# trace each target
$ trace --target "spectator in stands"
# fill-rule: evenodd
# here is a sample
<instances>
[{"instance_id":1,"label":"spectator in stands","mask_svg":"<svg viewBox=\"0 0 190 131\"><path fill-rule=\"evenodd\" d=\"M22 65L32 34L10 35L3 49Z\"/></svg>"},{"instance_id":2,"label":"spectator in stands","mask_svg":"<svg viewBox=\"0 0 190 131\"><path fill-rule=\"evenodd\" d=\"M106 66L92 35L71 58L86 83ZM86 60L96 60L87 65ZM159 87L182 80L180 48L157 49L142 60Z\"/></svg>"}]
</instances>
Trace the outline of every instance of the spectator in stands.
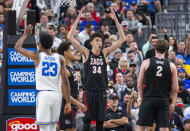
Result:
<instances>
[{"instance_id":1,"label":"spectator in stands","mask_svg":"<svg viewBox=\"0 0 190 131\"><path fill-rule=\"evenodd\" d=\"M86 7L86 11L91 13L93 20L97 21L95 22L98 23L99 22L101 18L99 14L95 11L94 4L92 3L88 3ZM84 17L81 18L83 22L84 21L87 19Z\"/></svg>"},{"instance_id":2,"label":"spectator in stands","mask_svg":"<svg viewBox=\"0 0 190 131\"><path fill-rule=\"evenodd\" d=\"M130 98L131 97L130 92L128 92L124 94L120 94L123 96L121 96L122 98L120 103L119 101L119 107L122 107L123 112L126 114L128 114L127 111L127 106L129 102Z\"/></svg>"},{"instance_id":3,"label":"spectator in stands","mask_svg":"<svg viewBox=\"0 0 190 131\"><path fill-rule=\"evenodd\" d=\"M122 56L122 51L119 49L118 48L115 52L114 57L111 61L110 63L110 67L114 72L115 70L118 66L119 61Z\"/></svg>"},{"instance_id":4,"label":"spectator in stands","mask_svg":"<svg viewBox=\"0 0 190 131\"><path fill-rule=\"evenodd\" d=\"M47 30L49 35L51 35L53 39L52 51L55 52L57 52L57 50L59 46L62 42L62 40L57 37L56 36L56 28L54 24L52 23L48 23L46 27Z\"/></svg>"},{"instance_id":5,"label":"spectator in stands","mask_svg":"<svg viewBox=\"0 0 190 131\"><path fill-rule=\"evenodd\" d=\"M57 15L60 3L58 0L50 0L52 1L48 0L37 0L36 3L38 7L41 11L41 12L46 13L49 9L51 12L51 17L56 17Z\"/></svg>"},{"instance_id":6,"label":"spectator in stands","mask_svg":"<svg viewBox=\"0 0 190 131\"><path fill-rule=\"evenodd\" d=\"M49 21L49 19L47 15L43 13L41 13L40 18L40 23L37 23L35 27L35 34L38 36L40 32L45 31L46 31L46 26Z\"/></svg>"},{"instance_id":7,"label":"spectator in stands","mask_svg":"<svg viewBox=\"0 0 190 131\"><path fill-rule=\"evenodd\" d=\"M69 22L67 26L67 29L69 32L76 19L76 17L75 16L71 16L69 20Z\"/></svg>"},{"instance_id":8,"label":"spectator in stands","mask_svg":"<svg viewBox=\"0 0 190 131\"><path fill-rule=\"evenodd\" d=\"M129 122L128 118L126 117L126 113L125 115L121 108L118 108L118 96L114 93L110 95L110 99L109 102L110 108L107 110L105 118L106 120L104 122L103 126L105 129L105 131L118 130L122 131L126 131L127 130L127 126L126 126Z\"/></svg>"},{"instance_id":9,"label":"spectator in stands","mask_svg":"<svg viewBox=\"0 0 190 131\"><path fill-rule=\"evenodd\" d=\"M90 38L90 34L94 29L94 25L90 23L87 23L84 28L85 29L78 34L78 35L80 39L80 41L82 44L83 46L85 42L85 41L89 39Z\"/></svg>"},{"instance_id":10,"label":"spectator in stands","mask_svg":"<svg viewBox=\"0 0 190 131\"><path fill-rule=\"evenodd\" d=\"M4 0L5 9L6 11L11 10L11 9L13 5L13 0L6 0L5 2Z\"/></svg>"},{"instance_id":11,"label":"spectator in stands","mask_svg":"<svg viewBox=\"0 0 190 131\"><path fill-rule=\"evenodd\" d=\"M128 22L126 21L122 21L121 24L121 26L125 34L127 34L129 32L128 27ZM118 33L117 31L117 35L118 37Z\"/></svg>"},{"instance_id":12,"label":"spectator in stands","mask_svg":"<svg viewBox=\"0 0 190 131\"><path fill-rule=\"evenodd\" d=\"M127 77L132 77L133 79L134 85L136 88L137 84L137 79L138 75L136 73L136 64L134 63L130 63L129 68L129 73L127 74L125 79L127 79Z\"/></svg>"},{"instance_id":13,"label":"spectator in stands","mask_svg":"<svg viewBox=\"0 0 190 131\"><path fill-rule=\"evenodd\" d=\"M135 60L133 62L136 66L136 72L135 73L137 74L137 78L140 70L140 66L143 60L142 52L140 50L139 52L138 46L136 41L132 41L131 43L130 41L129 50L134 52L135 56ZM128 58L128 52L130 51L126 51L125 57Z\"/></svg>"},{"instance_id":14,"label":"spectator in stands","mask_svg":"<svg viewBox=\"0 0 190 131\"><path fill-rule=\"evenodd\" d=\"M105 8L106 8L110 7L113 1L114 0L101 0L104 2L102 2Z\"/></svg>"},{"instance_id":15,"label":"spectator in stands","mask_svg":"<svg viewBox=\"0 0 190 131\"><path fill-rule=\"evenodd\" d=\"M178 97L181 98L184 104L190 104L190 94L185 88L184 90L184 86L183 81L179 81L179 88Z\"/></svg>"},{"instance_id":16,"label":"spectator in stands","mask_svg":"<svg viewBox=\"0 0 190 131\"><path fill-rule=\"evenodd\" d=\"M124 78L122 72L117 72L116 74L116 78L115 91L118 97L119 97L119 101L121 101L121 92L123 92L127 87L125 83L124 82Z\"/></svg>"},{"instance_id":17,"label":"spectator in stands","mask_svg":"<svg viewBox=\"0 0 190 131\"><path fill-rule=\"evenodd\" d=\"M156 52L156 45L158 38L156 37L152 37L151 42L151 47L147 52L145 58L146 59L150 58L155 56Z\"/></svg>"},{"instance_id":18,"label":"spectator in stands","mask_svg":"<svg viewBox=\"0 0 190 131\"><path fill-rule=\"evenodd\" d=\"M109 38L110 42L112 43L118 40L118 37L115 35L110 35ZM115 50L115 51L111 53L108 57L108 61L111 61L114 57L114 55L117 50ZM120 50L120 49L119 48L119 50Z\"/></svg>"},{"instance_id":19,"label":"spectator in stands","mask_svg":"<svg viewBox=\"0 0 190 131\"><path fill-rule=\"evenodd\" d=\"M105 9L102 3L98 0L90 0L94 5L95 6L95 10L100 16L100 17L104 15L104 11Z\"/></svg>"},{"instance_id":20,"label":"spectator in stands","mask_svg":"<svg viewBox=\"0 0 190 131\"><path fill-rule=\"evenodd\" d=\"M175 64L175 62L176 54L174 50L170 50L168 54L168 58L171 62Z\"/></svg>"},{"instance_id":21,"label":"spectator in stands","mask_svg":"<svg viewBox=\"0 0 190 131\"><path fill-rule=\"evenodd\" d=\"M181 55L176 55L176 57L175 62L180 64L183 69L184 67L184 57Z\"/></svg>"},{"instance_id":22,"label":"spectator in stands","mask_svg":"<svg viewBox=\"0 0 190 131\"><path fill-rule=\"evenodd\" d=\"M86 24L91 23L94 27L95 32L97 28L98 23L97 25L97 23L93 18L91 12L87 11L85 13L85 18L84 16L85 19L83 21L80 25L80 31L84 31L83 30Z\"/></svg>"},{"instance_id":23,"label":"spectator in stands","mask_svg":"<svg viewBox=\"0 0 190 131\"><path fill-rule=\"evenodd\" d=\"M126 77L126 76L129 72L128 68L129 64L127 59L125 58L127 57L122 56L124 57L121 57L119 61L118 66L119 67L115 68L114 73L114 79L115 81L113 82L116 82L116 74L119 72L121 72L124 78Z\"/></svg>"},{"instance_id":24,"label":"spectator in stands","mask_svg":"<svg viewBox=\"0 0 190 131\"><path fill-rule=\"evenodd\" d=\"M169 38L169 48L168 52L171 50L177 51L177 43L174 37L175 36L169 36L168 40Z\"/></svg>"},{"instance_id":25,"label":"spectator in stands","mask_svg":"<svg viewBox=\"0 0 190 131\"><path fill-rule=\"evenodd\" d=\"M99 31L102 24L103 26L103 23L108 23L109 29L111 34L115 34L116 30L117 31L114 20L112 19L110 13L111 13L109 8L108 7L105 11L103 16L101 20L99 21L98 25L98 29Z\"/></svg>"},{"instance_id":26,"label":"spectator in stands","mask_svg":"<svg viewBox=\"0 0 190 131\"><path fill-rule=\"evenodd\" d=\"M150 49L151 49L152 45L151 47L152 43L151 45L152 37L156 37L156 33L152 32L149 37L149 40L144 44L142 48L143 56L145 59L147 51Z\"/></svg>"},{"instance_id":27,"label":"spectator in stands","mask_svg":"<svg viewBox=\"0 0 190 131\"><path fill-rule=\"evenodd\" d=\"M68 36L67 26L63 24L61 24L60 26L59 24L58 30L57 37L63 41L67 41L67 34Z\"/></svg>"},{"instance_id":28,"label":"spectator in stands","mask_svg":"<svg viewBox=\"0 0 190 131\"><path fill-rule=\"evenodd\" d=\"M0 13L0 30L3 30L4 28L4 24L5 18L3 13Z\"/></svg>"},{"instance_id":29,"label":"spectator in stands","mask_svg":"<svg viewBox=\"0 0 190 131\"><path fill-rule=\"evenodd\" d=\"M76 8L71 6L71 7L68 8L66 12L66 17L62 11L60 18L60 23L68 25L70 20L71 15L72 16L76 16L75 17L77 16Z\"/></svg>"},{"instance_id":30,"label":"spectator in stands","mask_svg":"<svg viewBox=\"0 0 190 131\"><path fill-rule=\"evenodd\" d=\"M119 11L119 7L117 3L113 2L111 5L111 8L114 10L117 17L120 23L122 20L121 15Z\"/></svg>"},{"instance_id":31,"label":"spectator in stands","mask_svg":"<svg viewBox=\"0 0 190 131\"><path fill-rule=\"evenodd\" d=\"M134 12L132 10L128 10L126 16L125 20L128 22L128 27L129 31L133 33L133 34L138 33L138 36L142 36L143 33L141 29L142 27L142 23L140 23L134 15Z\"/></svg>"},{"instance_id":32,"label":"spectator in stands","mask_svg":"<svg viewBox=\"0 0 190 131\"><path fill-rule=\"evenodd\" d=\"M106 22L102 23L102 24L100 28L99 33L101 33L105 39L106 36L108 39L111 34L109 24Z\"/></svg>"},{"instance_id":33,"label":"spectator in stands","mask_svg":"<svg viewBox=\"0 0 190 131\"><path fill-rule=\"evenodd\" d=\"M181 68L178 70L178 79L179 81L183 81L186 80L186 76L187 76L185 69Z\"/></svg>"},{"instance_id":34,"label":"spectator in stands","mask_svg":"<svg viewBox=\"0 0 190 131\"><path fill-rule=\"evenodd\" d=\"M0 14L5 14L5 11L3 10L5 10L3 5L1 3L0 5Z\"/></svg>"},{"instance_id":35,"label":"spectator in stands","mask_svg":"<svg viewBox=\"0 0 190 131\"><path fill-rule=\"evenodd\" d=\"M126 35L126 40L124 44L122 44L122 46L120 48L122 51L124 53L129 50L131 50L129 48L130 42L134 41L134 37L132 33L130 32L129 31Z\"/></svg>"},{"instance_id":36,"label":"spectator in stands","mask_svg":"<svg viewBox=\"0 0 190 131\"><path fill-rule=\"evenodd\" d=\"M190 127L190 114L189 114L185 116L184 115L183 121L184 131L189 131Z\"/></svg>"},{"instance_id":37,"label":"spectator in stands","mask_svg":"<svg viewBox=\"0 0 190 131\"><path fill-rule=\"evenodd\" d=\"M130 93L131 91L136 90L137 92L137 88L134 86L134 82L132 77L130 76L128 77L126 77L126 82L127 88L125 88L125 90L121 92L121 98L123 98L123 97L126 93Z\"/></svg>"},{"instance_id":38,"label":"spectator in stands","mask_svg":"<svg viewBox=\"0 0 190 131\"><path fill-rule=\"evenodd\" d=\"M132 123L133 131L136 131L136 122L138 119L139 108L141 103L141 99L139 97L138 100L135 92L136 91L132 91L131 94L131 96L128 103L127 108L127 112L129 116L131 119ZM135 107L134 109L133 106L132 107L134 101L136 101L137 105L136 109Z\"/></svg>"},{"instance_id":39,"label":"spectator in stands","mask_svg":"<svg viewBox=\"0 0 190 131\"><path fill-rule=\"evenodd\" d=\"M184 58L185 54L185 46L186 48L185 42L181 40L180 42L179 40L178 47L176 53L176 55L182 55Z\"/></svg>"},{"instance_id":40,"label":"spectator in stands","mask_svg":"<svg viewBox=\"0 0 190 131\"><path fill-rule=\"evenodd\" d=\"M150 16L147 16L144 12L137 10L138 6L135 1L133 1L130 6L130 8L134 13L134 14L139 21L140 22L144 25L152 26L152 22Z\"/></svg>"},{"instance_id":41,"label":"spectator in stands","mask_svg":"<svg viewBox=\"0 0 190 131\"><path fill-rule=\"evenodd\" d=\"M81 56L80 52L76 51L74 58L74 59L71 64L72 64L72 65L74 69L75 70L79 72L81 78L79 78L83 80L84 76L84 66L82 62L82 54ZM80 82L79 82L79 83L83 84Z\"/></svg>"}]
</instances>

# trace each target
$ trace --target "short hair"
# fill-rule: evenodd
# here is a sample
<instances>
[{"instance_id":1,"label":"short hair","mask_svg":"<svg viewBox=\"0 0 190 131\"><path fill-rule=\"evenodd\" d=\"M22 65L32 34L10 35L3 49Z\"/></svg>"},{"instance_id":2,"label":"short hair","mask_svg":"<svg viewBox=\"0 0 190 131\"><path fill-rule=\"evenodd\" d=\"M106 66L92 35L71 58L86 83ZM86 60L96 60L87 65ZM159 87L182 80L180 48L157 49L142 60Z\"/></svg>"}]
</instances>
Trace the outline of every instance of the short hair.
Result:
<instances>
[{"instance_id":1,"label":"short hair","mask_svg":"<svg viewBox=\"0 0 190 131\"><path fill-rule=\"evenodd\" d=\"M72 44L68 41L64 41L66 42L62 42L58 48L58 54L63 55L64 55L64 52L67 51Z\"/></svg>"},{"instance_id":2,"label":"short hair","mask_svg":"<svg viewBox=\"0 0 190 131\"><path fill-rule=\"evenodd\" d=\"M96 32L91 35L89 41L90 39L90 42L94 40L94 38L98 37L102 39L103 41L103 35L101 33L97 32Z\"/></svg>"},{"instance_id":3,"label":"short hair","mask_svg":"<svg viewBox=\"0 0 190 131\"><path fill-rule=\"evenodd\" d=\"M131 53L135 53L135 51L131 50L130 51L129 49L128 54Z\"/></svg>"},{"instance_id":4,"label":"short hair","mask_svg":"<svg viewBox=\"0 0 190 131\"><path fill-rule=\"evenodd\" d=\"M53 40L52 36L51 36L46 32L40 32L39 37L40 40L39 41L44 49L51 49L51 48L53 44Z\"/></svg>"},{"instance_id":5,"label":"short hair","mask_svg":"<svg viewBox=\"0 0 190 131\"><path fill-rule=\"evenodd\" d=\"M132 43L136 43L138 42L134 40L130 42L129 41L129 45Z\"/></svg>"},{"instance_id":6,"label":"short hair","mask_svg":"<svg viewBox=\"0 0 190 131\"><path fill-rule=\"evenodd\" d=\"M157 52L162 54L166 51L168 50L169 46L169 44L167 40L162 39L158 39L157 43L156 44L156 48Z\"/></svg>"},{"instance_id":7,"label":"short hair","mask_svg":"<svg viewBox=\"0 0 190 131\"><path fill-rule=\"evenodd\" d=\"M94 25L88 22L85 26L84 28L89 28Z\"/></svg>"},{"instance_id":8,"label":"short hair","mask_svg":"<svg viewBox=\"0 0 190 131\"><path fill-rule=\"evenodd\" d=\"M87 8L89 6L93 6L94 8L94 4L91 2L87 4Z\"/></svg>"}]
</instances>

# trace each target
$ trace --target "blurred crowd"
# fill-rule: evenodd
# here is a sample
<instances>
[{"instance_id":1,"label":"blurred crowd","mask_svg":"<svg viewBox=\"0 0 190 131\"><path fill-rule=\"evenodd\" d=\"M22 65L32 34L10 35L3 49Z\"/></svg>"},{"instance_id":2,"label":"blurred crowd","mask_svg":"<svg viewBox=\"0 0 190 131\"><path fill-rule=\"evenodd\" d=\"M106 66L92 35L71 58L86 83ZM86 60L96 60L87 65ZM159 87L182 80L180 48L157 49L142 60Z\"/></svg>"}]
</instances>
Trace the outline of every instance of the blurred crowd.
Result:
<instances>
[{"instance_id":1,"label":"blurred crowd","mask_svg":"<svg viewBox=\"0 0 190 131\"><path fill-rule=\"evenodd\" d=\"M91 46L88 38L95 32L99 32L104 36L103 43L103 49L111 46L113 42L118 40L118 32L115 23L110 14L110 7L114 9L119 21L126 36L126 40L121 47L108 56L107 61L108 84L107 95L108 100L106 118L104 125L105 131L113 130L106 122L110 120L117 119L123 120L123 123L122 123L113 129L117 131L125 130L126 128L135 131L136 122L138 118L139 107L141 104L141 100L138 96L137 85L138 75L142 61L155 55L155 48L157 40L159 39L156 34L155 15L159 12L167 13L168 0L60 0L62 1L54 0L30 0L27 6L28 10L36 10L35 38L38 43L39 32L46 31L53 37L54 43L53 41L52 51L56 52L58 47L63 41L67 41L67 35L76 19L79 10L86 5L86 9L75 32L74 36L81 44L90 50ZM179 89L177 102L175 110L170 118L171 130L178 131L190 131L190 51L190 35L187 35L186 39L178 41L176 41L174 36L167 36L167 27L162 29L164 39L168 40L170 46L168 50L167 58L176 65L178 72ZM81 54L76 49L75 58L72 64L77 74L79 88L80 94L78 99L82 102L84 71L84 67ZM14 0L0 0L0 54L3 50L2 42L3 38L4 21L7 11L11 9L14 3ZM82 111L78 110L76 118L77 122L77 130L82 131L82 118L84 115ZM154 126L146 129L150 131L156 130L156 123ZM152 30L148 33L143 30L145 28ZM92 122L92 131L95 126L95 122ZM21 29L24 28L24 20L21 26L20 24ZM145 34L149 36L145 40ZM2 53L0 58L2 61Z\"/></svg>"}]
</instances>

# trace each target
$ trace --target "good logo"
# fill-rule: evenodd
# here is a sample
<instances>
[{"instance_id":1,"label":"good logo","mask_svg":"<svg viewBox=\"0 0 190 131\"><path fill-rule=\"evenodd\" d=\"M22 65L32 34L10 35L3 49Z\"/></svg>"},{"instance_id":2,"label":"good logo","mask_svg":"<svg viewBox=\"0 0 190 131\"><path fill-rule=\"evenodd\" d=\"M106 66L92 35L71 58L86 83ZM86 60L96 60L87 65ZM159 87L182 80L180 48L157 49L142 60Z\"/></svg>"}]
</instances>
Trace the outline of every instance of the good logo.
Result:
<instances>
[{"instance_id":1,"label":"good logo","mask_svg":"<svg viewBox=\"0 0 190 131\"><path fill-rule=\"evenodd\" d=\"M7 120L6 125L7 123L7 131L39 131L39 127L35 124L35 120L34 118L26 117L19 117L15 118L12 118Z\"/></svg>"}]
</instances>

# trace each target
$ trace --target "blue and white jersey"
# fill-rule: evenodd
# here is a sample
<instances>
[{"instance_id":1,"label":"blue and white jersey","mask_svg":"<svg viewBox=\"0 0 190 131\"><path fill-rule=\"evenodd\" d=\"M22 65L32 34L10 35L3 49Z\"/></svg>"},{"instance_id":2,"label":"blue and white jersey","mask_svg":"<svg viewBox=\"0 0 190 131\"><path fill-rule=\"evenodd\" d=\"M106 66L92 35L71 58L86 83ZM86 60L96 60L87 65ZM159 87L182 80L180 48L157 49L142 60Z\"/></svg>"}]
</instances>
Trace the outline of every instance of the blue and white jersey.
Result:
<instances>
[{"instance_id":1,"label":"blue and white jersey","mask_svg":"<svg viewBox=\"0 0 190 131\"><path fill-rule=\"evenodd\" d=\"M39 90L49 90L61 92L61 86L60 82L61 76L61 66L60 55L55 53L53 53L50 55L49 55L44 52L40 52L39 54L39 58L38 65L36 67L36 89Z\"/></svg>"}]
</instances>

